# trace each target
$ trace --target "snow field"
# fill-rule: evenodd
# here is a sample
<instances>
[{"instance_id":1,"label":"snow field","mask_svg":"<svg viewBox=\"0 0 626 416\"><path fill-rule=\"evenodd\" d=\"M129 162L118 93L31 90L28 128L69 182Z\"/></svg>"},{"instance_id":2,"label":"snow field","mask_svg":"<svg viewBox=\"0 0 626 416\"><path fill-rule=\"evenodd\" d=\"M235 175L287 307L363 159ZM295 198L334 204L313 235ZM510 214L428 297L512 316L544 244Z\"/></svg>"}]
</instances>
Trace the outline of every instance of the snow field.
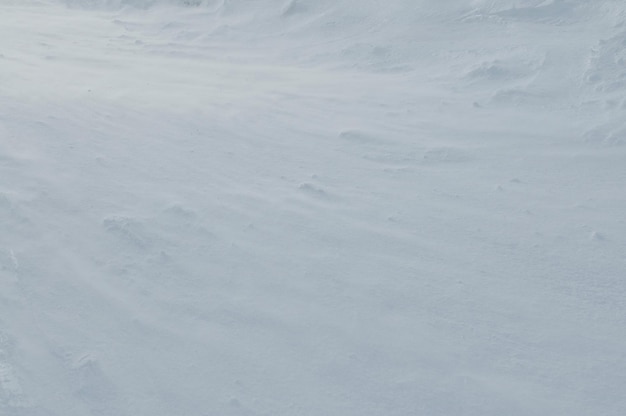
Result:
<instances>
[{"instance_id":1,"label":"snow field","mask_svg":"<svg viewBox=\"0 0 626 416\"><path fill-rule=\"evenodd\" d=\"M623 415L625 352L626 197L623 48L625 11L620 2L544 1L477 2L393 1L383 7L377 2L236 1L182 7L171 2L2 2L0 8L0 415L464 415Z\"/></svg>"}]
</instances>

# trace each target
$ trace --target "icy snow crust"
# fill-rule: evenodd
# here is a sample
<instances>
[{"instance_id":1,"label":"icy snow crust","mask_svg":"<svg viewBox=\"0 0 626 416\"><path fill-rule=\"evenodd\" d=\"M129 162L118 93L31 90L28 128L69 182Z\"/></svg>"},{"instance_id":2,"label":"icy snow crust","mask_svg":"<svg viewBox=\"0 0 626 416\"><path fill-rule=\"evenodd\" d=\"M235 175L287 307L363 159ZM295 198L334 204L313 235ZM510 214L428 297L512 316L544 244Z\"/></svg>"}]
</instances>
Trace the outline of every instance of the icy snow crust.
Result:
<instances>
[{"instance_id":1,"label":"icy snow crust","mask_svg":"<svg viewBox=\"0 0 626 416\"><path fill-rule=\"evenodd\" d=\"M274 415L278 416L537 415L623 416L626 410L626 8L623 1L402 1L210 0L186 8L183 1L3 0L0 11L0 416Z\"/></svg>"}]
</instances>

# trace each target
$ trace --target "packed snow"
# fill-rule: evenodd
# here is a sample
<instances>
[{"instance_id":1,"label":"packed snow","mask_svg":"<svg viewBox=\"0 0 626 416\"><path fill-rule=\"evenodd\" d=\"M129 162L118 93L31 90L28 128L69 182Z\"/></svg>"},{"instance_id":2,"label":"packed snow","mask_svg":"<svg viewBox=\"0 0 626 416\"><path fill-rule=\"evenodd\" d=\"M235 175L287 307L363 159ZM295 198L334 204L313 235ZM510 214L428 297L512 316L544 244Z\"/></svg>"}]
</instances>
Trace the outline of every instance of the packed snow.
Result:
<instances>
[{"instance_id":1,"label":"packed snow","mask_svg":"<svg viewBox=\"0 0 626 416\"><path fill-rule=\"evenodd\" d=\"M388 0L0 0L0 416L397 416L504 415L623 416L626 412L626 4L621 0Z\"/></svg>"}]
</instances>

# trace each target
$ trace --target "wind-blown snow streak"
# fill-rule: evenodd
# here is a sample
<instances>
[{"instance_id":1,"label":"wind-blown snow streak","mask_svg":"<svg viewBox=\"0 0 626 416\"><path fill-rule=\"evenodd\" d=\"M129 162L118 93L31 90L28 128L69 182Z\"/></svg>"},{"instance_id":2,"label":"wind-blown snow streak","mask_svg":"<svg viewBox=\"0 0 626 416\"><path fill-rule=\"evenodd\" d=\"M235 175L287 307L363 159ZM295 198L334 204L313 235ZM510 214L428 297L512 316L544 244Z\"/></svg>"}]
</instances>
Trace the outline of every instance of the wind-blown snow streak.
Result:
<instances>
[{"instance_id":1,"label":"wind-blown snow streak","mask_svg":"<svg viewBox=\"0 0 626 416\"><path fill-rule=\"evenodd\" d=\"M147 1L31 0L0 3L0 416L330 415L622 415L626 406L626 259L626 123L626 75L624 50L626 11L621 1L341 1L273 0Z\"/></svg>"}]
</instances>

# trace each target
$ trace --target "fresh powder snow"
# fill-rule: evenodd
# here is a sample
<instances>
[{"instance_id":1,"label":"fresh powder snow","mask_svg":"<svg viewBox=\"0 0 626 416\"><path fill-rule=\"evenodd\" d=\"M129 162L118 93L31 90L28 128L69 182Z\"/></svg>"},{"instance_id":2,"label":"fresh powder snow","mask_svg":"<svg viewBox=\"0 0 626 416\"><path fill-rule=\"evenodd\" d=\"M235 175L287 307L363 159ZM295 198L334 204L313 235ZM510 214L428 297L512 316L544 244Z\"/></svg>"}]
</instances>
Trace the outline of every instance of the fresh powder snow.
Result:
<instances>
[{"instance_id":1,"label":"fresh powder snow","mask_svg":"<svg viewBox=\"0 0 626 416\"><path fill-rule=\"evenodd\" d=\"M622 0L0 0L0 416L557 416L626 415L626 3Z\"/></svg>"}]
</instances>

